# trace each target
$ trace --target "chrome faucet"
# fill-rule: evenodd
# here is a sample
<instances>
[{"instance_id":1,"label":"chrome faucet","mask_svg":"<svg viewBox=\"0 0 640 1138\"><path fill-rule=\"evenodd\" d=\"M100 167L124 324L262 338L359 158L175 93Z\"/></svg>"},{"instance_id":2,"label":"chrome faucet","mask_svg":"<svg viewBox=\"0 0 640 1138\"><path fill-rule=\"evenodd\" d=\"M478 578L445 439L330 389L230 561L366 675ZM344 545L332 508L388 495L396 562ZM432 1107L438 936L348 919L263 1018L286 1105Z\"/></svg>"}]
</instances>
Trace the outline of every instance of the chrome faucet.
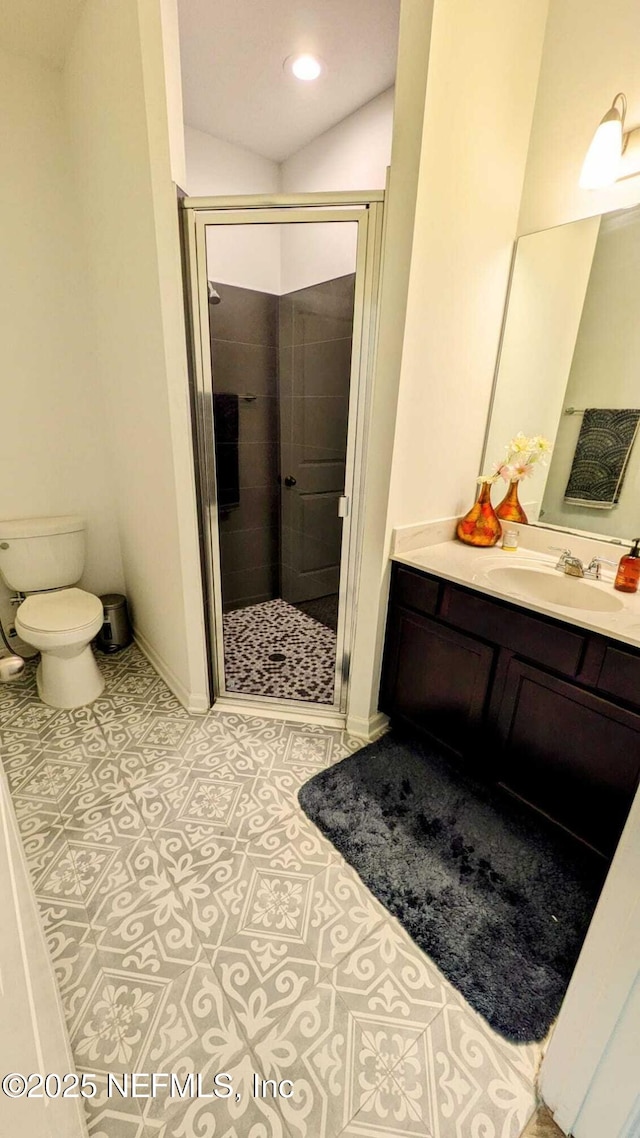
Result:
<instances>
[{"instance_id":1,"label":"chrome faucet","mask_svg":"<svg viewBox=\"0 0 640 1138\"><path fill-rule=\"evenodd\" d=\"M570 549L563 549L559 547L548 547L561 554L555 567L559 571L572 576L597 580L601 580L601 564L615 565L616 562L603 558L593 557L586 569L581 559L571 553Z\"/></svg>"},{"instance_id":2,"label":"chrome faucet","mask_svg":"<svg viewBox=\"0 0 640 1138\"><path fill-rule=\"evenodd\" d=\"M598 557L593 557L590 563L584 570L584 576L591 579L601 580L601 565L604 564L615 566L616 562L612 560Z\"/></svg>"}]
</instances>

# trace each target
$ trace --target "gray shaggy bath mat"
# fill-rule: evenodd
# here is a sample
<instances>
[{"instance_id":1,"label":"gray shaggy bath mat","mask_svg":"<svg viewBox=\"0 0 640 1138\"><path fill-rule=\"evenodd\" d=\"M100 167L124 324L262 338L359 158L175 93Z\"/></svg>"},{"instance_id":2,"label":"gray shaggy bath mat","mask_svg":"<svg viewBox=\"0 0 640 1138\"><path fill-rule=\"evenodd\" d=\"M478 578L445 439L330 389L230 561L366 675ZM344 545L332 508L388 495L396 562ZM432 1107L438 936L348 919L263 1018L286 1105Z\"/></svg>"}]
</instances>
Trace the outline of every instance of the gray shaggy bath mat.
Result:
<instances>
[{"instance_id":1,"label":"gray shaggy bath mat","mask_svg":"<svg viewBox=\"0 0 640 1138\"><path fill-rule=\"evenodd\" d=\"M558 1012L597 901L606 866L543 819L530 814L515 801L475 781L425 742L388 735L312 778L298 791L301 808L341 853L375 895L476 1010L509 1041L526 1042L543 1039Z\"/></svg>"}]
</instances>

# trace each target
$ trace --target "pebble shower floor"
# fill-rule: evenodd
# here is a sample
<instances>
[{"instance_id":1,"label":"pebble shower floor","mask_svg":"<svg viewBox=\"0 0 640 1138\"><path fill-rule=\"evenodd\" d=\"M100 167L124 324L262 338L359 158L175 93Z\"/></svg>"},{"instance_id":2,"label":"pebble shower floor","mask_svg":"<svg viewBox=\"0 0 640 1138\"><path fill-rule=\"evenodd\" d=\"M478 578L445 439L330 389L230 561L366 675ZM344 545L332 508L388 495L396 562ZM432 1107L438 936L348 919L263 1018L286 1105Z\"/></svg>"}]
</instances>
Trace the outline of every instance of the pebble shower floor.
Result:
<instances>
[{"instance_id":1,"label":"pebble shower floor","mask_svg":"<svg viewBox=\"0 0 640 1138\"><path fill-rule=\"evenodd\" d=\"M230 612L223 617L226 686L228 691L329 704L333 701L335 677L336 635L332 630L282 599L275 599Z\"/></svg>"},{"instance_id":2,"label":"pebble shower floor","mask_svg":"<svg viewBox=\"0 0 640 1138\"><path fill-rule=\"evenodd\" d=\"M97 1074L99 1096L85 1102L91 1138L405 1138L517 1138L535 1109L534 1080L542 1049L505 1043L475 1014L302 813L296 791L308 778L363 745L343 731L215 711L195 717L182 708L134 645L115 657L100 659L108 685L93 706L59 712L38 702L32 666L18 682L0 687L0 746L65 1013L77 1070ZM241 1099L106 1098L107 1075L131 1071L201 1073L205 1085L218 1072L230 1072ZM293 1081L292 1098L255 1098L251 1092L254 1072L266 1079Z\"/></svg>"}]
</instances>

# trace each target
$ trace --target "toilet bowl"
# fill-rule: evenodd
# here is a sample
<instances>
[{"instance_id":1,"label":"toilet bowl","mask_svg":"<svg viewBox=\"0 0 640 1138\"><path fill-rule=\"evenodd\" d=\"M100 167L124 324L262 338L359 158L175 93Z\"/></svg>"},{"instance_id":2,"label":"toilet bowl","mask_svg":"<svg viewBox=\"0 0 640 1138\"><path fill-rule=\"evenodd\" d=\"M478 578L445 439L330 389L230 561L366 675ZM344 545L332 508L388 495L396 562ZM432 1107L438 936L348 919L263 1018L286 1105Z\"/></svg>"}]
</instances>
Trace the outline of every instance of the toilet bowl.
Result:
<instances>
[{"instance_id":1,"label":"toilet bowl","mask_svg":"<svg viewBox=\"0 0 640 1138\"><path fill-rule=\"evenodd\" d=\"M98 597L76 586L83 573L85 554L85 520L77 515L0 520L0 576L7 586L15 592L15 602L19 602L15 617L15 629L23 641L41 652L41 660L37 670L37 683L40 699L52 707L70 709L90 703L103 691L104 681L89 644L103 623L103 606Z\"/></svg>"},{"instance_id":2,"label":"toilet bowl","mask_svg":"<svg viewBox=\"0 0 640 1138\"><path fill-rule=\"evenodd\" d=\"M25 642L41 652L41 660L36 672L38 692L42 701L53 707L69 709L90 703L98 697L104 688L104 680L89 644L102 626L103 609L99 598L79 588L67 588L30 595L17 609L15 619L16 631Z\"/></svg>"}]
</instances>

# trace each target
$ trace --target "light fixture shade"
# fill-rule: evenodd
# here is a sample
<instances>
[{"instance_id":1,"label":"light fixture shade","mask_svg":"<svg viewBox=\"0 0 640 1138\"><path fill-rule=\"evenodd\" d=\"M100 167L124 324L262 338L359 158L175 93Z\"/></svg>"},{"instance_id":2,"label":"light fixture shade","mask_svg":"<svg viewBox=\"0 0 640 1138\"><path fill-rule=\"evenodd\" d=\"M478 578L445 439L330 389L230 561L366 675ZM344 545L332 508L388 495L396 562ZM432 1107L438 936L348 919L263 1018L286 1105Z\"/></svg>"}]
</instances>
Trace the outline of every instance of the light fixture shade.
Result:
<instances>
[{"instance_id":1,"label":"light fixture shade","mask_svg":"<svg viewBox=\"0 0 640 1138\"><path fill-rule=\"evenodd\" d=\"M584 161L579 181L580 188L596 189L605 187L614 183L618 175L623 146L624 112L619 111L615 103L604 116L595 133Z\"/></svg>"}]
</instances>

